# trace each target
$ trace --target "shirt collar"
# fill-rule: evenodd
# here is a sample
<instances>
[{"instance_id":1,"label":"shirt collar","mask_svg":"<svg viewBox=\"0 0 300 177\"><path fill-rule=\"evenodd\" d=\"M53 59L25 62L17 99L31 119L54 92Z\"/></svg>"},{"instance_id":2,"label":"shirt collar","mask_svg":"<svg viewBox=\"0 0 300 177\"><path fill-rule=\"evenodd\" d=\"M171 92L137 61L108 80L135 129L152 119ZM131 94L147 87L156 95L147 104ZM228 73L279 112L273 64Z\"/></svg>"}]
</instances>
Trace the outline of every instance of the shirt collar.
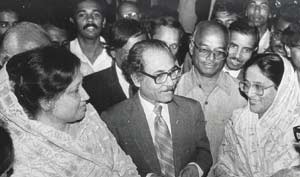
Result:
<instances>
[{"instance_id":1,"label":"shirt collar","mask_svg":"<svg viewBox=\"0 0 300 177\"><path fill-rule=\"evenodd\" d=\"M144 98L142 97L140 91L138 91L138 94L140 101L145 113L148 114L146 113L151 113L151 114L155 112L153 112L155 105ZM166 110L167 108L167 104L162 103L158 103L163 107L161 108Z\"/></svg>"}]
</instances>

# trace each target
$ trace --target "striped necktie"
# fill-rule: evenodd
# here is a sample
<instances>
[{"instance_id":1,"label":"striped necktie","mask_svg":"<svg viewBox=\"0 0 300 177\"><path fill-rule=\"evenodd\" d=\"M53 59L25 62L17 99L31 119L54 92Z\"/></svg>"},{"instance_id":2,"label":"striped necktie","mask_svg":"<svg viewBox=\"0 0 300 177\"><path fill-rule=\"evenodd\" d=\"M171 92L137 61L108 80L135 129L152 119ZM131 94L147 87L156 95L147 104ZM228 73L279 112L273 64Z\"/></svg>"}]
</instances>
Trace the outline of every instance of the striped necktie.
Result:
<instances>
[{"instance_id":1,"label":"striped necktie","mask_svg":"<svg viewBox=\"0 0 300 177\"><path fill-rule=\"evenodd\" d=\"M175 172L173 156L173 150L171 134L165 121L161 115L162 106L157 104L154 108L154 113L156 114L154 126L155 130L155 146L157 154L158 159L161 167L162 174L166 177L175 177Z\"/></svg>"}]
</instances>

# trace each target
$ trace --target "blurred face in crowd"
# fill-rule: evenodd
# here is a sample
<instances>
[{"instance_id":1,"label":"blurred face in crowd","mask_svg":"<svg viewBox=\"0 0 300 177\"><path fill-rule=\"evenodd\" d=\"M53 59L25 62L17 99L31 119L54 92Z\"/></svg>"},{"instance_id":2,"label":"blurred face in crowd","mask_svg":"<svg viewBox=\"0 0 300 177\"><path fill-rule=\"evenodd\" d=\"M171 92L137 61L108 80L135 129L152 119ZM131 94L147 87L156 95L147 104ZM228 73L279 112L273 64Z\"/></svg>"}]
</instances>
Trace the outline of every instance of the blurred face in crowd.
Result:
<instances>
[{"instance_id":1,"label":"blurred face in crowd","mask_svg":"<svg viewBox=\"0 0 300 177\"><path fill-rule=\"evenodd\" d=\"M157 39L162 41L165 42L170 49L173 55L175 56L179 48L180 35L180 31L178 29L169 27L167 26L160 26L155 30L155 34L153 36L154 39Z\"/></svg>"},{"instance_id":2,"label":"blurred face in crowd","mask_svg":"<svg viewBox=\"0 0 300 177\"><path fill-rule=\"evenodd\" d=\"M178 80L179 79L171 79L169 74L165 82L161 83L156 83L153 78L152 78L143 74L136 85L139 87L141 96L149 101L153 103L165 103L169 102L173 99L175 86ZM144 72L149 74L153 76L157 76L163 73L170 73L176 70L175 60L171 53L167 50L159 49L147 49L142 54L144 66Z\"/></svg>"},{"instance_id":3,"label":"blurred face in crowd","mask_svg":"<svg viewBox=\"0 0 300 177\"><path fill-rule=\"evenodd\" d=\"M198 30L196 35L194 37L194 41L191 43L190 48L193 60L193 63L199 74L206 77L213 77L219 74L222 69L223 68L226 57L226 45L227 43L225 35L221 30L213 26L211 26L202 30Z\"/></svg>"},{"instance_id":4,"label":"blurred face in crowd","mask_svg":"<svg viewBox=\"0 0 300 177\"><path fill-rule=\"evenodd\" d=\"M139 34L134 35L130 37L125 45L121 48L116 50L116 58L115 56L116 62L119 68L121 68L122 64L127 58L129 51L132 47L134 44L138 42L146 39L146 38L145 34L143 34L139 33Z\"/></svg>"},{"instance_id":5,"label":"blurred face in crowd","mask_svg":"<svg viewBox=\"0 0 300 177\"><path fill-rule=\"evenodd\" d=\"M249 21L249 25L254 26L260 27L268 25L267 24L268 18L272 17L271 16L271 12L269 4L269 0L249 0L246 10L246 16L248 17Z\"/></svg>"},{"instance_id":6,"label":"blurred face in crowd","mask_svg":"<svg viewBox=\"0 0 300 177\"><path fill-rule=\"evenodd\" d=\"M251 66L247 69L245 77L246 81L250 83L251 85L249 90L246 94L248 98L251 111L258 114L260 117L266 112L273 102L276 96L277 91L274 86L274 84L270 79L263 75L261 71L257 65L252 65L254 66ZM254 85L259 85L265 88L262 95L259 95Z\"/></svg>"},{"instance_id":7,"label":"blurred face in crowd","mask_svg":"<svg viewBox=\"0 0 300 177\"><path fill-rule=\"evenodd\" d=\"M228 28L229 28L230 24L237 20L238 16L238 15L233 13L229 13L226 11L219 11L215 13L215 15L214 20L221 24L222 24Z\"/></svg>"},{"instance_id":8,"label":"blurred face in crowd","mask_svg":"<svg viewBox=\"0 0 300 177\"><path fill-rule=\"evenodd\" d=\"M16 24L19 20L18 16L15 12L11 11L4 11L0 12L0 36L1 36L10 28Z\"/></svg>"},{"instance_id":9,"label":"blurred face in crowd","mask_svg":"<svg viewBox=\"0 0 300 177\"><path fill-rule=\"evenodd\" d=\"M68 35L66 30L59 28L55 26L52 25L46 29L46 31L49 35L49 36L51 39L52 43L54 43L60 46L66 46L68 43Z\"/></svg>"},{"instance_id":10,"label":"blurred face in crowd","mask_svg":"<svg viewBox=\"0 0 300 177\"><path fill-rule=\"evenodd\" d=\"M255 45L256 43L256 36L244 34L236 31L232 31L230 34L230 39L228 47L228 55L226 60L226 64L229 69L233 70L237 70L241 69L244 65L251 57L256 47Z\"/></svg>"},{"instance_id":11,"label":"blurred face in crowd","mask_svg":"<svg viewBox=\"0 0 300 177\"><path fill-rule=\"evenodd\" d=\"M78 33L78 37L79 36L86 39L94 39L99 37L103 26L105 21L103 14L102 14L100 5L96 2L91 0L87 0L82 2L77 5L77 9L74 16L74 21L77 26Z\"/></svg>"},{"instance_id":12,"label":"blurred face in crowd","mask_svg":"<svg viewBox=\"0 0 300 177\"><path fill-rule=\"evenodd\" d=\"M272 51L279 54L283 56L287 56L287 54L284 48L284 45L281 40L282 33L290 24L290 22L288 22L281 18L279 18L275 25L272 27L271 31L270 46Z\"/></svg>"},{"instance_id":13,"label":"blurred face in crowd","mask_svg":"<svg viewBox=\"0 0 300 177\"><path fill-rule=\"evenodd\" d=\"M131 19L133 19L139 21L141 17L141 16L140 12L137 6L133 4L127 3L126 2L120 5L122 6L119 9L118 16L119 14L118 19L126 18Z\"/></svg>"}]
</instances>

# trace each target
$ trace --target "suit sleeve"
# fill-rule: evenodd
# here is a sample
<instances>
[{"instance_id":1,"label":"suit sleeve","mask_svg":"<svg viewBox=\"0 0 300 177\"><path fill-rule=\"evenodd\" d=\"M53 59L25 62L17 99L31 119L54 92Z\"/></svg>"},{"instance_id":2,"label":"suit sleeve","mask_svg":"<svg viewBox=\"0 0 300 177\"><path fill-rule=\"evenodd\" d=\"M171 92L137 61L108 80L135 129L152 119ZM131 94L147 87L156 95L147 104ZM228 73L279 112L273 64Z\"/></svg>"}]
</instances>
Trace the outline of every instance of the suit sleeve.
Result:
<instances>
[{"instance_id":1,"label":"suit sleeve","mask_svg":"<svg viewBox=\"0 0 300 177\"><path fill-rule=\"evenodd\" d=\"M204 117L204 116L200 103L197 103L197 104L194 117L195 117L195 132L197 139L197 152L196 162L200 167L203 171L204 175L202 176L206 176L208 173L212 164L212 158L210 150L210 146L209 141L206 134L205 124L206 124Z\"/></svg>"},{"instance_id":2,"label":"suit sleeve","mask_svg":"<svg viewBox=\"0 0 300 177\"><path fill-rule=\"evenodd\" d=\"M115 132L113 127L109 124L105 124L109 127L109 131L107 128L107 133L111 140L111 148L113 156L114 166L112 170L115 173L114 176L126 177L130 176L135 177L139 177L136 166L133 162L130 156L125 154L125 153L118 144L115 138L115 136L113 136ZM100 115L106 117L104 118L102 119L108 120L109 114L108 114L104 112L104 113ZM110 121L105 121L108 122Z\"/></svg>"}]
</instances>

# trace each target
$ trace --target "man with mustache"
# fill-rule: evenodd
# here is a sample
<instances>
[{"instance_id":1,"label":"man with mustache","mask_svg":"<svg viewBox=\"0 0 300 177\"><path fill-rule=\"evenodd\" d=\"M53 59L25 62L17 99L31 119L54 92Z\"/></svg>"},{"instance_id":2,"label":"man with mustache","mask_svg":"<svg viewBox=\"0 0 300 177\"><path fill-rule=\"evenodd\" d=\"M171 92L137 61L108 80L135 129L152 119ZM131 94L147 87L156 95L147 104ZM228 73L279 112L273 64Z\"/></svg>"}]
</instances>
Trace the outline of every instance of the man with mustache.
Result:
<instances>
[{"instance_id":1,"label":"man with mustache","mask_svg":"<svg viewBox=\"0 0 300 177\"><path fill-rule=\"evenodd\" d=\"M258 41L258 33L257 28L248 25L248 23L243 20L239 20L235 22L234 22L230 25L229 30L230 37L228 47L228 55L226 59L226 63L223 69L223 71L227 72L232 76L241 80L242 78L241 70L245 64L251 57L254 52L256 52Z\"/></svg>"},{"instance_id":2,"label":"man with mustache","mask_svg":"<svg viewBox=\"0 0 300 177\"><path fill-rule=\"evenodd\" d=\"M119 144L126 153L131 156L134 162L137 166L137 170L142 177L149 176L155 177L159 176L172 177L198 177L205 176L210 168L212 161L209 145L205 130L205 123L202 110L200 104L194 100L178 96L174 96L174 90L177 82L181 74L180 69L175 63L175 59L167 45L163 42L158 40L145 40L135 44L129 52L128 59L124 64L124 71L126 76L131 78L135 86L139 87L139 92L132 97L110 108L100 115L116 138Z\"/></svg>"},{"instance_id":3,"label":"man with mustache","mask_svg":"<svg viewBox=\"0 0 300 177\"><path fill-rule=\"evenodd\" d=\"M257 27L259 32L259 36L260 40L258 46L258 53L262 53L266 51L268 49L270 41L270 35L271 37L270 31L268 28L268 22L271 17L272 17L271 10L271 5L270 0L248 0L248 3L246 9L246 15L249 21L249 25L252 26Z\"/></svg>"},{"instance_id":4,"label":"man with mustache","mask_svg":"<svg viewBox=\"0 0 300 177\"><path fill-rule=\"evenodd\" d=\"M242 107L246 104L246 100L240 95L238 87L238 80L232 77L228 74L222 71L227 55L227 50L226 52L229 37L227 29L225 26L214 21L203 21L198 23L195 29L190 45L190 53L192 57L193 66L190 71L184 74L179 81L175 94L176 94L191 98L199 101L204 111L204 115L206 120L206 130L210 144L214 164L216 161L219 147L222 141L224 130L226 120L230 118L234 109Z\"/></svg>"},{"instance_id":5,"label":"man with mustache","mask_svg":"<svg viewBox=\"0 0 300 177\"><path fill-rule=\"evenodd\" d=\"M106 2L103 0L76 0L73 5L73 15L70 20L76 25L77 29L77 38L70 42L70 49L77 57L81 59L81 71L84 75L88 75L95 72L108 68L112 65L112 58L108 55L104 46L105 40L100 35L103 28L105 24L105 14Z\"/></svg>"}]
</instances>

